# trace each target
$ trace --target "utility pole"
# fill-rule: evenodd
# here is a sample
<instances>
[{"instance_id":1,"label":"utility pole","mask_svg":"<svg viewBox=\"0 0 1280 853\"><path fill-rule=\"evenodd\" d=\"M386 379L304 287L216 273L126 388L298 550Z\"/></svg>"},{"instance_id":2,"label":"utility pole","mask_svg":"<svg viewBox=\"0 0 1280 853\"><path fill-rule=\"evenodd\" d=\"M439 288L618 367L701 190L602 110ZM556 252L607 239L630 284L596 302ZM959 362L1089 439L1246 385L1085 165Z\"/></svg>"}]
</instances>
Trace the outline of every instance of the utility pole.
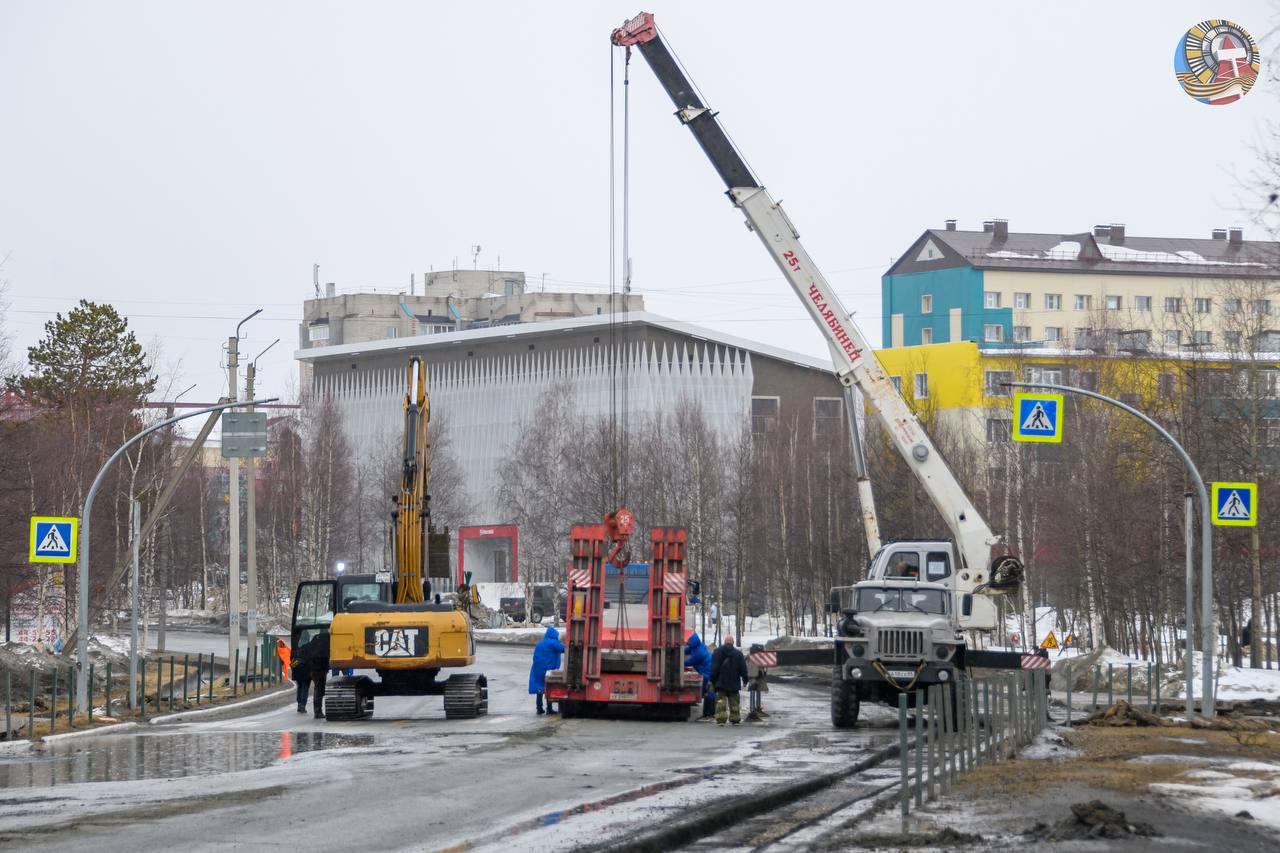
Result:
<instances>
[{"instance_id":1,"label":"utility pole","mask_svg":"<svg viewBox=\"0 0 1280 853\"><path fill-rule=\"evenodd\" d=\"M240 602L239 572L240 530L240 461L238 457L228 458L229 476L229 542L228 565L228 608L229 624L228 647L228 663L234 659L239 646L240 632L239 606ZM237 324L235 335L228 338L228 356L229 398L234 404L238 399L238 345L242 326L263 309L257 309Z\"/></svg>"},{"instance_id":2,"label":"utility pole","mask_svg":"<svg viewBox=\"0 0 1280 853\"><path fill-rule=\"evenodd\" d=\"M247 536L247 583L248 587L247 622L248 648L255 648L257 644L257 595L258 589L256 559L256 485L255 458L251 455L247 460L247 501L246 514ZM276 339L253 359L248 366L246 376L246 397L249 401L254 399L257 360L280 341ZM246 410L253 411L253 406L249 405Z\"/></svg>"},{"instance_id":3,"label":"utility pole","mask_svg":"<svg viewBox=\"0 0 1280 853\"><path fill-rule=\"evenodd\" d=\"M139 558L141 523L141 504L136 499L132 501L131 517L131 627L128 700L130 709L138 708L137 693L137 679L139 636L140 593L139 584Z\"/></svg>"}]
</instances>

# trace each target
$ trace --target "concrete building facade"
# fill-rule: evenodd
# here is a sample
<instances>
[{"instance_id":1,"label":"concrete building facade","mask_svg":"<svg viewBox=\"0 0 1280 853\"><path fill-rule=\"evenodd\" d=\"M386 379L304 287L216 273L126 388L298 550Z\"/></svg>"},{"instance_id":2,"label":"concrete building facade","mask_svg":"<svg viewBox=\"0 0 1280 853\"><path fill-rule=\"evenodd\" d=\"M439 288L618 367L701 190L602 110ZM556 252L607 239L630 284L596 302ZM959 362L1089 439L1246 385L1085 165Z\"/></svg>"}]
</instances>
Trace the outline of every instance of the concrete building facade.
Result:
<instances>
[{"instance_id":1,"label":"concrete building facade","mask_svg":"<svg viewBox=\"0 0 1280 853\"><path fill-rule=\"evenodd\" d=\"M401 432L405 364L414 354L424 359L433 414L447 422L454 451L465 473L469 495L480 509L471 524L496 526L510 519L493 494L500 464L547 390L562 381L570 383L578 410L588 417L606 417L611 410L612 367L610 337L615 335L620 353L617 369L623 417L637 421L661 412L672 413L687 400L699 406L709 426L725 439L736 439L749 422L755 432L770 432L793 420L846 430L842 391L829 362L639 311L611 322L607 314L300 349L295 355L311 379L303 392L333 396L340 409L346 431L358 454L396 453Z\"/></svg>"}]
</instances>

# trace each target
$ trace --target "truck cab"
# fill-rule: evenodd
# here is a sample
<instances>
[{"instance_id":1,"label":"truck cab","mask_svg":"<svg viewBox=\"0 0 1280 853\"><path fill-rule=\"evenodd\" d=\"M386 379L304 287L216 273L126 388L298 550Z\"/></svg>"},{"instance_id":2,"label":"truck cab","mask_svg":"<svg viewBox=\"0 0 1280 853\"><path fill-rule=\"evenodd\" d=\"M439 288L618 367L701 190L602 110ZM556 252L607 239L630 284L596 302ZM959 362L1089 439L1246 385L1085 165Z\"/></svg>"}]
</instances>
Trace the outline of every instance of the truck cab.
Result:
<instances>
[{"instance_id":1,"label":"truck cab","mask_svg":"<svg viewBox=\"0 0 1280 853\"><path fill-rule=\"evenodd\" d=\"M953 599L951 610L954 620L961 630L988 630L998 621L997 608L990 596L958 591L959 581L968 581L970 569L966 566L954 542L947 539L905 539L888 542L874 556L868 574L868 581L890 581L907 580L944 586Z\"/></svg>"}]
</instances>

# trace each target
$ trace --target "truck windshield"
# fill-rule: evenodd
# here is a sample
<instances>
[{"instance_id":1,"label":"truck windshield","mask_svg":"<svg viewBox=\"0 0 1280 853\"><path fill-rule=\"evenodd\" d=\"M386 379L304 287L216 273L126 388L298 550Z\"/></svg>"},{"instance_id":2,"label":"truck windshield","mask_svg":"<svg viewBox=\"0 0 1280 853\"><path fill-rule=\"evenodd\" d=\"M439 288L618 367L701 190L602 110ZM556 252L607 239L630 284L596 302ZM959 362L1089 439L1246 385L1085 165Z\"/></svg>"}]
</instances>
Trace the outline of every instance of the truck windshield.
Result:
<instances>
[{"instance_id":1,"label":"truck windshield","mask_svg":"<svg viewBox=\"0 0 1280 853\"><path fill-rule=\"evenodd\" d=\"M918 612L929 614L946 614L946 596L942 590L923 589L919 590L873 587L866 587L857 589L856 610L860 612L879 612L883 611Z\"/></svg>"}]
</instances>

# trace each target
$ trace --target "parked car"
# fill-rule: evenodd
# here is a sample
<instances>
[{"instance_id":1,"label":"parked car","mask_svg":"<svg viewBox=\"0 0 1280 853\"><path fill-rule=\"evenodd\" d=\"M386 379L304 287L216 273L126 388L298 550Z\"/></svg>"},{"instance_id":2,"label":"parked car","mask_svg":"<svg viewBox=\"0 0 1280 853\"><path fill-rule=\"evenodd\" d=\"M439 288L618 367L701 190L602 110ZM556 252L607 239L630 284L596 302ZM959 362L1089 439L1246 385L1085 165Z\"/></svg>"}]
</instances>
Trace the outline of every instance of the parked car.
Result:
<instances>
[{"instance_id":1,"label":"parked car","mask_svg":"<svg viewBox=\"0 0 1280 853\"><path fill-rule=\"evenodd\" d=\"M565 617L566 597L563 589L559 590L552 584L534 584L533 589L532 603L526 615L526 596L500 598L500 611L514 622L529 622L537 625L557 611L562 621Z\"/></svg>"}]
</instances>

